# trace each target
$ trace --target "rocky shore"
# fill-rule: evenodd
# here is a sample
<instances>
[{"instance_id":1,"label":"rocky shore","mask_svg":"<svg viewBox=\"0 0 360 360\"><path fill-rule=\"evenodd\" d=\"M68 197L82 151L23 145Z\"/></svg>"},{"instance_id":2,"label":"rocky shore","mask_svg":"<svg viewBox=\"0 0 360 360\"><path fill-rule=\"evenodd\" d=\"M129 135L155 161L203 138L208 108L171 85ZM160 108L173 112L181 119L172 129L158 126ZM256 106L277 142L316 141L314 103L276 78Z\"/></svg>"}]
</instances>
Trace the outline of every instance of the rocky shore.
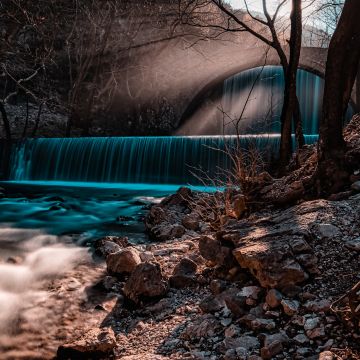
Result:
<instances>
[{"instance_id":1,"label":"rocky shore","mask_svg":"<svg viewBox=\"0 0 360 360\"><path fill-rule=\"evenodd\" d=\"M339 201L316 200L301 203L285 209L268 206L241 220L226 215L218 225L202 215L204 207L213 206L218 194L195 193L183 187L178 193L167 198L151 208L145 220L146 228L153 242L147 245L133 245L125 238L110 237L98 240L95 246L94 260L81 263L64 277L44 284L49 294L48 300L36 305L38 313L51 314L51 321L45 321L40 327L28 320L21 323L20 331L1 339L2 359L52 359L56 352L59 359L203 359L260 359L358 359L360 354L359 311L360 300L347 292L360 280L360 241L359 224L360 196L355 191L346 199ZM245 211L238 197L234 197L231 205L233 212ZM18 340L23 340L20 350Z\"/></svg>"}]
</instances>

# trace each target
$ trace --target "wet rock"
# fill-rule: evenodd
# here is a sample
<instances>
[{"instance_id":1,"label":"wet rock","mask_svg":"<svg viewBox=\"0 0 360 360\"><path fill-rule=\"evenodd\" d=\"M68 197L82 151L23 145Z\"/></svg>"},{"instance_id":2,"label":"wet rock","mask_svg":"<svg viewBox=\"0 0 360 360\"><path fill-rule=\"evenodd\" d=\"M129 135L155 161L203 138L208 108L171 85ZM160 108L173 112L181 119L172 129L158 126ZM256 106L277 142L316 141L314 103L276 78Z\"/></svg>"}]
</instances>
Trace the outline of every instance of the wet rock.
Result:
<instances>
[{"instance_id":1,"label":"wet rock","mask_svg":"<svg viewBox=\"0 0 360 360\"><path fill-rule=\"evenodd\" d=\"M109 254L106 259L108 273L116 275L129 274L134 271L134 270L141 262L139 251L134 248L129 247L112 254Z\"/></svg>"},{"instance_id":2,"label":"wet rock","mask_svg":"<svg viewBox=\"0 0 360 360\"><path fill-rule=\"evenodd\" d=\"M124 293L127 298L131 300L135 303L139 303L142 299L156 298L164 296L168 290L168 284L167 280L163 274L160 265L156 263L145 262L138 265L132 273L126 283L124 287Z\"/></svg>"},{"instance_id":3,"label":"wet rock","mask_svg":"<svg viewBox=\"0 0 360 360\"><path fill-rule=\"evenodd\" d=\"M266 302L269 306L271 308L276 308L279 306L280 306L282 298L283 298L281 293L275 289L270 289L272 290L269 290L266 296Z\"/></svg>"},{"instance_id":4,"label":"wet rock","mask_svg":"<svg viewBox=\"0 0 360 360\"><path fill-rule=\"evenodd\" d=\"M170 196L162 200L160 204L162 206L170 207L171 206L180 206L187 207L193 196L192 190L186 187L181 187L177 192L177 193Z\"/></svg>"},{"instance_id":5,"label":"wet rock","mask_svg":"<svg viewBox=\"0 0 360 360\"><path fill-rule=\"evenodd\" d=\"M106 328L101 329L92 329L86 333L79 339L71 343L64 344L58 348L57 355L58 359L77 359L100 358L111 354L116 346L116 339L113 330Z\"/></svg>"},{"instance_id":6,"label":"wet rock","mask_svg":"<svg viewBox=\"0 0 360 360\"><path fill-rule=\"evenodd\" d=\"M199 220L199 216L195 213L191 213L186 215L182 218L182 224L185 228L189 230L196 231L199 229L199 224L200 224Z\"/></svg>"},{"instance_id":7,"label":"wet rock","mask_svg":"<svg viewBox=\"0 0 360 360\"><path fill-rule=\"evenodd\" d=\"M286 315L291 316L292 316L298 313L300 305L298 301L294 300L284 299L281 302L281 304Z\"/></svg>"},{"instance_id":8,"label":"wet rock","mask_svg":"<svg viewBox=\"0 0 360 360\"><path fill-rule=\"evenodd\" d=\"M145 225L148 230L157 225L158 225L167 220L167 216L166 212L161 206L155 205L150 208L150 210L145 219Z\"/></svg>"}]
</instances>

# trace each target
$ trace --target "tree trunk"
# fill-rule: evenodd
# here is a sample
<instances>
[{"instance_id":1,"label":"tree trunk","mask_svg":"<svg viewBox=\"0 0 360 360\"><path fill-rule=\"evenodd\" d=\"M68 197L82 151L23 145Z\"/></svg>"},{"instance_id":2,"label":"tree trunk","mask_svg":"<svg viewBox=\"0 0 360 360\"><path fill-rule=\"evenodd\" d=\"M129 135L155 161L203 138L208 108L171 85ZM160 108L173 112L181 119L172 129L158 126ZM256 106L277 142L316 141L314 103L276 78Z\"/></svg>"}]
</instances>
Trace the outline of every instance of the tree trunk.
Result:
<instances>
[{"instance_id":1,"label":"tree trunk","mask_svg":"<svg viewBox=\"0 0 360 360\"><path fill-rule=\"evenodd\" d=\"M38 110L37 116L35 122L35 123L32 133L32 135L30 136L35 137L38 129L41 117L42 109L42 108L44 104L43 102L41 103L40 104Z\"/></svg>"},{"instance_id":2,"label":"tree trunk","mask_svg":"<svg viewBox=\"0 0 360 360\"><path fill-rule=\"evenodd\" d=\"M11 140L11 132L10 125L8 119L6 110L3 103L0 100L0 112L2 116L5 133L6 138L7 140Z\"/></svg>"},{"instance_id":3,"label":"tree trunk","mask_svg":"<svg viewBox=\"0 0 360 360\"><path fill-rule=\"evenodd\" d=\"M302 0L292 0L291 27L291 32L289 44L290 46L290 51L289 64L286 70L285 79L284 102L281 115L281 132L280 155L280 174L284 173L290 159L292 152L292 140L291 136L292 128L292 120L297 105L296 88L296 79L301 49L302 35Z\"/></svg>"},{"instance_id":4,"label":"tree trunk","mask_svg":"<svg viewBox=\"0 0 360 360\"><path fill-rule=\"evenodd\" d=\"M356 110L359 114L360 112L360 63L359 61L358 68L358 69L356 81Z\"/></svg>"},{"instance_id":5,"label":"tree trunk","mask_svg":"<svg viewBox=\"0 0 360 360\"><path fill-rule=\"evenodd\" d=\"M28 127L29 119L29 100L27 95L26 100L26 115L25 122L22 135L22 139L24 139L26 136L27 131Z\"/></svg>"},{"instance_id":6,"label":"tree trunk","mask_svg":"<svg viewBox=\"0 0 360 360\"><path fill-rule=\"evenodd\" d=\"M295 135L297 148L300 148L305 145L305 140L303 132L302 122L301 115L300 105L298 97L296 95L296 100L295 98L296 103L293 116L294 121Z\"/></svg>"},{"instance_id":7,"label":"tree trunk","mask_svg":"<svg viewBox=\"0 0 360 360\"><path fill-rule=\"evenodd\" d=\"M343 122L348 106L358 69L360 57L360 0L346 0L344 6L338 25L330 42L326 67L324 96L322 117L320 124L318 150L318 193L327 194L339 191L349 178L344 160L344 155L346 148L343 136Z\"/></svg>"}]
</instances>

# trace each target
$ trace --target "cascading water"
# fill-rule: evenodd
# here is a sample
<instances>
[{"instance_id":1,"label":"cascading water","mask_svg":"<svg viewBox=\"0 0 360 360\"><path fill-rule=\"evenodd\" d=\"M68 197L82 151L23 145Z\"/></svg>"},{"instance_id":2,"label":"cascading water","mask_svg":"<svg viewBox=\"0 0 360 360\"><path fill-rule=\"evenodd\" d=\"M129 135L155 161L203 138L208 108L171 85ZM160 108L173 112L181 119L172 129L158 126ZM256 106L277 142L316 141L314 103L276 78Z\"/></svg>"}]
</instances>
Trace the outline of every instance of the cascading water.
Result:
<instances>
[{"instance_id":1,"label":"cascading water","mask_svg":"<svg viewBox=\"0 0 360 360\"><path fill-rule=\"evenodd\" d=\"M236 125L237 119L241 118L238 124L238 129L240 134L255 134L280 133L280 118L283 101L283 91L285 84L283 71L281 67L277 66L267 66L263 67L259 67L244 71L224 81L222 104L223 110L229 117L224 119L226 124L225 129L222 122L219 126L219 131L229 134L236 133ZM303 133L309 135L314 135L318 133L319 122L321 115L322 103L324 87L324 80L318 76L302 69L299 69L297 75L297 92L303 124ZM348 121L353 114L350 106L346 117Z\"/></svg>"},{"instance_id":2,"label":"cascading water","mask_svg":"<svg viewBox=\"0 0 360 360\"><path fill-rule=\"evenodd\" d=\"M47 180L64 181L91 182L173 184L198 184L207 178L212 179L218 178L222 171L230 169L232 165L231 160L225 150L234 148L237 144L237 137L231 136L209 136L199 137L133 137L111 138L82 138L60 139L30 139L16 146L12 155L10 180L21 181ZM265 152L270 149L273 154L279 145L279 135L274 135L250 135L241 137L240 142L242 147L246 148L251 144L260 148ZM312 143L316 140L317 136L306 136L307 142ZM201 174L203 170L204 179L198 179L193 173Z\"/></svg>"}]
</instances>

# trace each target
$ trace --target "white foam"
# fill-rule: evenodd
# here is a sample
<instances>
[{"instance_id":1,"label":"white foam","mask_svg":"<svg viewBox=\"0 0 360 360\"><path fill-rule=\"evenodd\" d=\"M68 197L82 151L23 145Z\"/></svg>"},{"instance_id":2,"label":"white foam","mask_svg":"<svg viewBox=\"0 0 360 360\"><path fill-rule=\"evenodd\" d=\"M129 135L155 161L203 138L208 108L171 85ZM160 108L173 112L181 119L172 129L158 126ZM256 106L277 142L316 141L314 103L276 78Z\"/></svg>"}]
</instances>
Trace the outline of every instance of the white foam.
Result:
<instances>
[{"instance_id":1,"label":"white foam","mask_svg":"<svg viewBox=\"0 0 360 360\"><path fill-rule=\"evenodd\" d=\"M21 255L24 259L21 264L0 263L0 333L7 332L11 328L13 321L21 315L25 309L31 307L36 301L39 294L47 294L40 291L44 280L57 277L72 269L76 264L85 259L87 253L85 249L76 247L72 247L61 244L60 239L55 236L50 236L33 230L13 229L5 228L7 229L0 229L0 248L2 240L6 241L7 234L9 236L7 241L11 240L18 244L16 251L16 255Z\"/></svg>"}]
</instances>

